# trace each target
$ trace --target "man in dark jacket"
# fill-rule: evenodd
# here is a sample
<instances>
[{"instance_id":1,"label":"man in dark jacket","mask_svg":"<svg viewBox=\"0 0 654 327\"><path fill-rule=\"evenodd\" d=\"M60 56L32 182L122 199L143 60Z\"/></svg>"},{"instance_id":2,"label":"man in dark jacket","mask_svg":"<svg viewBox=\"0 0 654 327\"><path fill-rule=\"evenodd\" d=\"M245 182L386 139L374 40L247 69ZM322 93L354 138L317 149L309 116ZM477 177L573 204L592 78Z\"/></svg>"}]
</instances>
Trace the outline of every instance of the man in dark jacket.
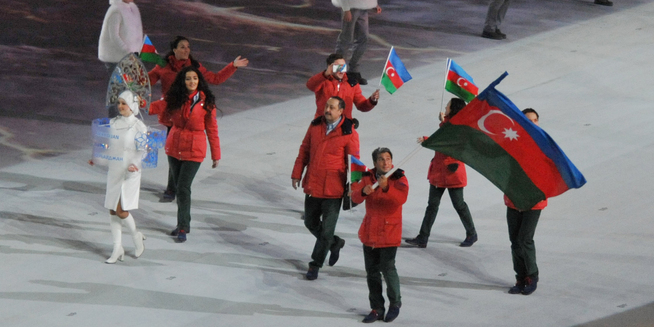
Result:
<instances>
[{"instance_id":1,"label":"man in dark jacket","mask_svg":"<svg viewBox=\"0 0 654 327\"><path fill-rule=\"evenodd\" d=\"M327 100L324 109L324 115L317 118L312 121L300 148L292 173L292 185L296 190L299 185L305 167L307 168L301 183L305 193L305 225L316 238L309 269L306 275L307 280L315 280L328 252L332 251L328 265L333 266L339 258L340 249L344 247L345 241L334 234L335 229L345 189L347 155L349 154L359 158L359 138L352 121L343 115L345 104L342 98L333 97Z\"/></svg>"}]
</instances>

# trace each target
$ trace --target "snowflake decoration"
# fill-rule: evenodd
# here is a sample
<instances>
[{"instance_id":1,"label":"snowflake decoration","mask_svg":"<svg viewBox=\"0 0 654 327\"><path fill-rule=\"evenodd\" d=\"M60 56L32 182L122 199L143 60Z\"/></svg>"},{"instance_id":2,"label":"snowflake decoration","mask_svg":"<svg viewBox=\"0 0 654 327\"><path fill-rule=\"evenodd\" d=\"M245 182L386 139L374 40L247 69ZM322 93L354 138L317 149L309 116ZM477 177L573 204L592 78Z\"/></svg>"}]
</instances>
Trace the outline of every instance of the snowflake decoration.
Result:
<instances>
[{"instance_id":1,"label":"snowflake decoration","mask_svg":"<svg viewBox=\"0 0 654 327\"><path fill-rule=\"evenodd\" d=\"M138 133L138 134L135 139L136 149L139 150L146 150L146 151L150 148L148 142L147 134L143 133Z\"/></svg>"}]
</instances>

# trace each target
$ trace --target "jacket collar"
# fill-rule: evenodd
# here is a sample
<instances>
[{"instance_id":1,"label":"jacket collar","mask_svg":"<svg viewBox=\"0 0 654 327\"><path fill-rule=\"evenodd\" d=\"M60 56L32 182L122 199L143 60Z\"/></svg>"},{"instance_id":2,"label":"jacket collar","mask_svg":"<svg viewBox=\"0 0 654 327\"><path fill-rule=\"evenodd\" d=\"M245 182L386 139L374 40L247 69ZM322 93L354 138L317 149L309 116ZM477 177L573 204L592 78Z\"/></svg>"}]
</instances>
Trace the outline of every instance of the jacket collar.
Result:
<instances>
[{"instance_id":1,"label":"jacket collar","mask_svg":"<svg viewBox=\"0 0 654 327\"><path fill-rule=\"evenodd\" d=\"M401 178L404 176L404 172L403 170L398 168L389 178L392 180L396 180ZM362 174L365 176L372 176L376 181L376 168L374 168L368 171Z\"/></svg>"},{"instance_id":2,"label":"jacket collar","mask_svg":"<svg viewBox=\"0 0 654 327\"><path fill-rule=\"evenodd\" d=\"M358 84L358 80L354 74L350 72L347 72L344 76L342 80L339 81L339 80L333 77L333 75L330 75L328 78L329 80L339 82L344 82L348 83L351 87L353 87Z\"/></svg>"},{"instance_id":3,"label":"jacket collar","mask_svg":"<svg viewBox=\"0 0 654 327\"><path fill-rule=\"evenodd\" d=\"M170 64L173 71L177 72L179 71L190 64L190 59L182 60L177 60L175 56L171 54L168 58L168 63Z\"/></svg>"},{"instance_id":4,"label":"jacket collar","mask_svg":"<svg viewBox=\"0 0 654 327\"><path fill-rule=\"evenodd\" d=\"M347 135L352 134L353 123L351 119L349 119L343 115L341 120L340 125L342 132L343 135ZM311 125L318 125L322 123L326 124L326 122L323 115L311 121ZM335 129L338 128L337 126Z\"/></svg>"}]
</instances>

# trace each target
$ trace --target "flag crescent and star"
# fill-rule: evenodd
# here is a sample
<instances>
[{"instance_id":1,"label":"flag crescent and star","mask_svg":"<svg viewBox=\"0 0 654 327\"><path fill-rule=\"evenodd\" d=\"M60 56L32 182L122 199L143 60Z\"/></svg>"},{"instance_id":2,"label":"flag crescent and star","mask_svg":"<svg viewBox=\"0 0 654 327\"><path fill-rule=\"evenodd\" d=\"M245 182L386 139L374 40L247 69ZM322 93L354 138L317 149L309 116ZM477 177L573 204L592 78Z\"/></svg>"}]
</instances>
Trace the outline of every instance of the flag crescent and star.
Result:
<instances>
[{"instance_id":1,"label":"flag crescent and star","mask_svg":"<svg viewBox=\"0 0 654 327\"><path fill-rule=\"evenodd\" d=\"M480 173L500 189L519 210L529 210L545 199L559 195L572 188L579 188L586 183L585 178L548 134L532 122L503 94L494 88L509 74L505 72L459 112L443 125L426 140L421 143L423 147L429 148L462 161ZM458 79L448 77L446 85L455 85L462 81ZM460 68L451 62L453 68Z\"/></svg>"},{"instance_id":2,"label":"flag crescent and star","mask_svg":"<svg viewBox=\"0 0 654 327\"><path fill-rule=\"evenodd\" d=\"M395 70L394 67L390 66L386 68L386 74L391 78L393 78L395 75L395 73L392 73L389 71L393 70L393 71Z\"/></svg>"},{"instance_id":3,"label":"flag crescent and star","mask_svg":"<svg viewBox=\"0 0 654 327\"><path fill-rule=\"evenodd\" d=\"M491 115L498 114L505 117L510 121L512 126L516 123L508 116L501 111L495 109L491 110L483 116L478 120L477 124L480 130L485 133L491 135L496 135L496 133L491 132L485 125L486 121ZM504 128L503 135L510 140L517 140L519 136L516 131L509 127L510 128Z\"/></svg>"}]
</instances>

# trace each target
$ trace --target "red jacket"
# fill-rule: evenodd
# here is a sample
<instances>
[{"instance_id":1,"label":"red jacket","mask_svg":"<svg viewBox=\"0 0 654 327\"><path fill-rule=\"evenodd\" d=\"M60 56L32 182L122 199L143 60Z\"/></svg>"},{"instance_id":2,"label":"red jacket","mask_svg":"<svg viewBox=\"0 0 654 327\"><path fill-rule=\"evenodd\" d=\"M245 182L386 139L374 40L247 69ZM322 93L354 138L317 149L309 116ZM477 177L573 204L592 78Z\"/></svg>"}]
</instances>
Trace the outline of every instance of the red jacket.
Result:
<instances>
[{"instance_id":1,"label":"red jacket","mask_svg":"<svg viewBox=\"0 0 654 327\"><path fill-rule=\"evenodd\" d=\"M167 58L168 64L164 67L157 65L148 74L151 85L155 85L157 81L161 80L162 95L165 96L175 79L179 71L185 67L191 65L191 60L189 59L180 61L176 59L174 55L172 55ZM224 82L232 76L237 69L232 62L216 73L210 72L203 66L200 63L198 69L201 72L207 83L216 85Z\"/></svg>"},{"instance_id":2,"label":"red jacket","mask_svg":"<svg viewBox=\"0 0 654 327\"><path fill-rule=\"evenodd\" d=\"M164 115L166 108L167 103L163 100L157 100L159 101L152 102L148 112L149 115L157 115L158 117L158 121L160 124L168 127L172 127L172 123L170 120L170 116L168 115Z\"/></svg>"},{"instance_id":3,"label":"red jacket","mask_svg":"<svg viewBox=\"0 0 654 327\"><path fill-rule=\"evenodd\" d=\"M439 152L436 152L430 164L428 175L428 179L431 185L443 188L459 188L467 186L467 176L464 163L453 158L445 155ZM455 166L457 170L453 170Z\"/></svg>"},{"instance_id":4,"label":"red jacket","mask_svg":"<svg viewBox=\"0 0 654 327\"><path fill-rule=\"evenodd\" d=\"M302 184L305 193L311 196L319 198L341 198L344 194L346 177L347 155L350 154L359 159L359 137L351 120L342 116L341 123L326 135L326 124L322 116L312 121L299 150L292 173L291 179L301 179L305 167L307 167Z\"/></svg>"},{"instance_id":5,"label":"red jacket","mask_svg":"<svg viewBox=\"0 0 654 327\"><path fill-rule=\"evenodd\" d=\"M326 78L323 71L315 75L308 80L306 84L307 88L315 93L317 109L314 118L321 117L324 113L325 105L328 99L333 96L340 96L345 102L345 108L342 115L352 120L352 110L353 102L359 111L366 112L372 110L377 103L372 101L368 98L365 98L362 94L359 84L355 81L353 85L349 83L347 74L340 81L331 76Z\"/></svg>"},{"instance_id":6,"label":"red jacket","mask_svg":"<svg viewBox=\"0 0 654 327\"><path fill-rule=\"evenodd\" d=\"M464 163L460 161L436 151L435 154L430 164L428 175L428 179L431 185L443 188L461 188L467 186L467 176ZM444 122L441 122L440 126L441 126L450 119L446 117ZM424 137L426 140L427 136Z\"/></svg>"},{"instance_id":7,"label":"red jacket","mask_svg":"<svg viewBox=\"0 0 654 327\"><path fill-rule=\"evenodd\" d=\"M165 119L169 119L172 123L172 128L167 138L165 149L167 155L182 161L188 161L201 162L206 158L207 142L207 137L211 148L211 154L212 160L219 160L221 156L220 143L218 133L218 127L216 117L216 108L210 111L205 110L204 105L205 95L200 91L200 98L191 111L192 97L179 109L171 111L163 109L163 115ZM161 106L166 107L165 100L159 100L152 104L156 111L161 111Z\"/></svg>"},{"instance_id":8,"label":"red jacket","mask_svg":"<svg viewBox=\"0 0 654 327\"><path fill-rule=\"evenodd\" d=\"M547 199L544 200L539 202L533 207L529 210L540 210L544 209L547 205L548 203ZM513 209L518 210L514 205L510 199L505 195L504 196L504 201L506 206Z\"/></svg>"},{"instance_id":9,"label":"red jacket","mask_svg":"<svg viewBox=\"0 0 654 327\"><path fill-rule=\"evenodd\" d=\"M371 185L376 182L375 169L365 173L361 181L352 185L352 194L351 198L354 203L362 203L365 199L366 203L366 213L358 233L359 238L364 245L375 248L392 247L397 247L401 245L402 229L402 205L406 202L409 189L408 181L404 175L403 171L399 169L388 178L388 190L384 192L380 187L376 188L373 193L366 195L362 191L366 185Z\"/></svg>"}]
</instances>

